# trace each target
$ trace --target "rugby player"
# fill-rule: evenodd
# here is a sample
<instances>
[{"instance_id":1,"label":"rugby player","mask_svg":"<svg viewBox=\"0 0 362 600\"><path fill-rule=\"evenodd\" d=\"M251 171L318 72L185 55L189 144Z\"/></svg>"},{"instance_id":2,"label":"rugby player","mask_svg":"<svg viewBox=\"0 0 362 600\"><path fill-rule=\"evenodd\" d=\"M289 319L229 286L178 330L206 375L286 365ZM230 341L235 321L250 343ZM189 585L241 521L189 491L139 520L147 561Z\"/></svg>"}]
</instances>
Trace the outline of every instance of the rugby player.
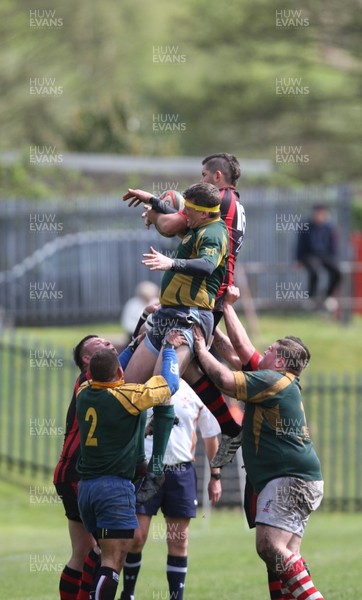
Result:
<instances>
[{"instance_id":1,"label":"rugby player","mask_svg":"<svg viewBox=\"0 0 362 600\"><path fill-rule=\"evenodd\" d=\"M177 248L174 258L165 256L151 248L150 253L145 254L142 262L152 270L166 271L161 284L161 308L154 313L152 329L141 343L129 363L125 372L126 381L146 381L152 373L165 336L170 329L182 330L189 345L178 347L177 352L181 375L192 359L192 324L200 323L206 339L210 341L214 325L212 312L217 294L224 277L228 256L229 242L227 229L224 222L220 219L220 193L216 187L208 183L201 183L192 186L185 191L185 213L189 230ZM164 478L162 460L175 415L170 411L165 420L165 412L162 413L163 422L158 426L158 412L162 407L156 407L155 412L154 449L149 465L149 476L137 494L137 498L140 502L148 500L148 488L151 494L162 484Z\"/></svg>"},{"instance_id":2,"label":"rugby player","mask_svg":"<svg viewBox=\"0 0 362 600\"><path fill-rule=\"evenodd\" d=\"M230 295L225 295L224 314L227 329L234 352L233 361L242 365L250 365L254 371L231 371L214 358L207 350L203 337L196 325L194 329L194 348L202 367L221 390L245 403L245 414L243 424L242 448L247 476L256 494L256 510L255 519L257 552L267 566L270 598L323 600L321 593L316 589L300 553L301 542L310 513L318 508L323 498L323 481L319 461L310 438L305 418L299 382L299 376L310 360L309 350L298 337L290 336L278 340L267 349L262 356L255 350L237 316L230 301L237 296L236 288L231 288Z\"/></svg>"},{"instance_id":3,"label":"rugby player","mask_svg":"<svg viewBox=\"0 0 362 600\"><path fill-rule=\"evenodd\" d=\"M132 480L135 474L138 457L138 437L143 434L143 430L140 413L150 407L171 402L171 397L179 388L179 375L175 350L170 348L162 351L159 373L144 384L124 384L123 371L116 352L108 348L104 348L94 353L89 364L91 378L80 386L77 393L76 410L80 436L80 454L77 464L80 479L78 487L78 504L83 523L87 531L96 535L101 551L101 565L93 583L89 596L90 600L111 600L115 597L120 573L135 530L138 526L135 511L135 490Z\"/></svg>"},{"instance_id":4,"label":"rugby player","mask_svg":"<svg viewBox=\"0 0 362 600\"><path fill-rule=\"evenodd\" d=\"M228 229L230 242L229 257L224 278L217 295L214 311L214 329L222 317L223 298L228 286L233 285L235 262L241 248L245 232L246 221L244 209L240 202L239 194L235 188L240 177L240 164L234 155L226 153L217 153L205 157L202 162L202 174L201 181L205 183L211 183L219 189L221 198L220 209L220 214ZM220 447L213 461L214 466L221 467L230 462L241 443L241 427L234 419L223 396L206 375L201 373L194 365L183 374L185 378L205 404L218 420L222 433ZM158 230L168 235L184 234L187 230L187 218L184 211L176 211L163 202L154 197L151 193L141 190L129 189L122 199L130 201L128 206L136 206L142 202L150 204L146 217L146 226L153 224L157 225Z\"/></svg>"}]
</instances>

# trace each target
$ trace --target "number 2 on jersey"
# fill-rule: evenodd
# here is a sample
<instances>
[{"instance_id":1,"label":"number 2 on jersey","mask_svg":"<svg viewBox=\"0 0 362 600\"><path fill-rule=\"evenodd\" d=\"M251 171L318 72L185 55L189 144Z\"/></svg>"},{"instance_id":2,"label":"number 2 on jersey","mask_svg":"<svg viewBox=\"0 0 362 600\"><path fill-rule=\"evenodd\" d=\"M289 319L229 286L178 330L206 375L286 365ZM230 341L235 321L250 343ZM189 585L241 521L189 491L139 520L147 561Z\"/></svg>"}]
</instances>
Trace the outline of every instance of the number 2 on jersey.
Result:
<instances>
[{"instance_id":1,"label":"number 2 on jersey","mask_svg":"<svg viewBox=\"0 0 362 600\"><path fill-rule=\"evenodd\" d=\"M93 407L89 407L86 413L85 420L88 421L91 419L91 424L88 435L87 436L85 444L87 446L98 446L98 441L96 437L93 437L94 432L97 424L97 415L96 411Z\"/></svg>"}]
</instances>

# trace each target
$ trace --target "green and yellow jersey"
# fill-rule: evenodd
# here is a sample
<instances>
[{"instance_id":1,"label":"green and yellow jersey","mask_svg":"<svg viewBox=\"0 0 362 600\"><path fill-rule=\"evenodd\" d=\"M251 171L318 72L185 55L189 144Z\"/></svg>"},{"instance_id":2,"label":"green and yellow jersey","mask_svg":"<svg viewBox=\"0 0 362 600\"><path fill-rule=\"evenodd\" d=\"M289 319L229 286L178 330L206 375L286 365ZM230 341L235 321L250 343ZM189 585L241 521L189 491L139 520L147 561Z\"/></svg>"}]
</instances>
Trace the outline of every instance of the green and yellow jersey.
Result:
<instances>
[{"instance_id":1,"label":"green and yellow jersey","mask_svg":"<svg viewBox=\"0 0 362 600\"><path fill-rule=\"evenodd\" d=\"M189 231L178 246L175 258L180 259L188 259L203 258L214 264L214 271L209 275L202 274L192 275L170 271L166 271L162 279L160 300L163 306L185 306L211 310L214 308L215 298L223 280L229 253L229 236L225 223L220 218L216 218L207 224Z\"/></svg>"},{"instance_id":2,"label":"green and yellow jersey","mask_svg":"<svg viewBox=\"0 0 362 600\"><path fill-rule=\"evenodd\" d=\"M262 370L253 372L245 372L239 371L234 373L236 385L236 396L238 400L245 402L245 413L243 421L243 435L242 448L246 471L255 491L259 493L268 482L276 478L287 476L293 476L307 481L316 480L322 480L320 463L310 438L305 416L298 377L288 372L283 373L270 370Z\"/></svg>"},{"instance_id":3,"label":"green and yellow jersey","mask_svg":"<svg viewBox=\"0 0 362 600\"><path fill-rule=\"evenodd\" d=\"M139 435L144 433L140 423L140 412L165 401L171 397L171 391L163 376L154 376L145 384L124 384L123 380L111 383L107 382L88 381L81 385L77 393L76 410L80 434L80 455L77 466L81 479L91 479L106 475L116 475L124 478L133 479L137 460L138 442Z\"/></svg>"}]
</instances>

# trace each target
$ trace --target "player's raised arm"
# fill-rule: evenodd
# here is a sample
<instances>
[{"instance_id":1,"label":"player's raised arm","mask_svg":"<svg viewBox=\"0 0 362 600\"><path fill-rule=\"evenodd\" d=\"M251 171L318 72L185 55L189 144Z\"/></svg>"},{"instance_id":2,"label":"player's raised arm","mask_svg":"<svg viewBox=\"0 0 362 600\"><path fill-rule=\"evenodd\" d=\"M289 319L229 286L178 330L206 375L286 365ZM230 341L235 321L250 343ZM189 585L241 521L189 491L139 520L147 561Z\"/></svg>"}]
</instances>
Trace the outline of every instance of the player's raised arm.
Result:
<instances>
[{"instance_id":1,"label":"player's raised arm","mask_svg":"<svg viewBox=\"0 0 362 600\"><path fill-rule=\"evenodd\" d=\"M207 349L204 336L199 326L195 324L193 328L194 351L204 371L221 391L234 398L236 394L236 388L235 379L231 370L220 363Z\"/></svg>"},{"instance_id":2,"label":"player's raised arm","mask_svg":"<svg viewBox=\"0 0 362 600\"><path fill-rule=\"evenodd\" d=\"M128 205L130 207L136 207L140 205L138 204L144 203L149 204L153 194L143 190L139 189L133 189L129 188L127 192L122 197L123 201L131 200Z\"/></svg>"},{"instance_id":3,"label":"player's raised arm","mask_svg":"<svg viewBox=\"0 0 362 600\"><path fill-rule=\"evenodd\" d=\"M229 337L222 332L218 325L215 330L214 335L213 344L219 355L234 369L238 370L242 369L243 364L242 363L230 341Z\"/></svg>"},{"instance_id":4,"label":"player's raised arm","mask_svg":"<svg viewBox=\"0 0 362 600\"><path fill-rule=\"evenodd\" d=\"M240 293L238 288L234 286L230 286L225 294L223 307L224 313L224 318L228 335L231 343L240 360L243 365L247 365L251 358L255 352L255 348L248 336L244 327L240 321L232 305L239 297Z\"/></svg>"}]
</instances>

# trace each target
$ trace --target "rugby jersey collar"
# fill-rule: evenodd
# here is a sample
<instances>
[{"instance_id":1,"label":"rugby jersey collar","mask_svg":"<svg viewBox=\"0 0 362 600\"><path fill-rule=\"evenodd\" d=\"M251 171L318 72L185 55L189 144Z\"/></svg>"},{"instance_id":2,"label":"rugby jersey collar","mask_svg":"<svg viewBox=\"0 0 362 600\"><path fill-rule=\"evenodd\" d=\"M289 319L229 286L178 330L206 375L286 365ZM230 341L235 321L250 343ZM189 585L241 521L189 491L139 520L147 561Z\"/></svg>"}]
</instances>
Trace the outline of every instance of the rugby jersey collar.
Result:
<instances>
[{"instance_id":1,"label":"rugby jersey collar","mask_svg":"<svg viewBox=\"0 0 362 600\"><path fill-rule=\"evenodd\" d=\"M120 379L120 380L109 382L91 381L90 384L92 388L97 389L116 388L124 384L124 379Z\"/></svg>"}]
</instances>

